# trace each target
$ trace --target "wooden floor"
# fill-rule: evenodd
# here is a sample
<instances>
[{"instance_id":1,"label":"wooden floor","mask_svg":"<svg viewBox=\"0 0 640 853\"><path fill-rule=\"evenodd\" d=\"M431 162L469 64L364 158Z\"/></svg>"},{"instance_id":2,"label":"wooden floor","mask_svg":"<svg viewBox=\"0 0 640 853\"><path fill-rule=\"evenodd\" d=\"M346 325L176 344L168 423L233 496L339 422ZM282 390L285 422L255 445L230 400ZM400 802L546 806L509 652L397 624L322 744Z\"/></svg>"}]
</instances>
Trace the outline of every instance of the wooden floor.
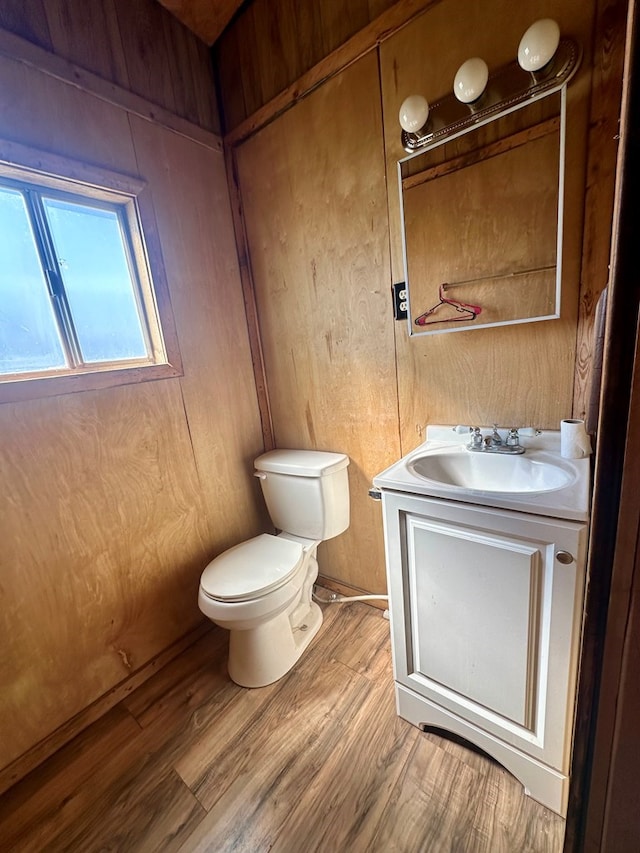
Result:
<instances>
[{"instance_id":1,"label":"wooden floor","mask_svg":"<svg viewBox=\"0 0 640 853\"><path fill-rule=\"evenodd\" d=\"M433 734L425 734L396 716L391 675L389 625L380 611L361 603L326 606L324 626L294 670L273 686L245 691L230 682L225 671L226 632L214 629L0 799L0 849L6 851L243 851L247 853L376 852L520 853L561 850L565 822L524 795L521 786L506 771L480 754Z\"/></svg>"}]
</instances>

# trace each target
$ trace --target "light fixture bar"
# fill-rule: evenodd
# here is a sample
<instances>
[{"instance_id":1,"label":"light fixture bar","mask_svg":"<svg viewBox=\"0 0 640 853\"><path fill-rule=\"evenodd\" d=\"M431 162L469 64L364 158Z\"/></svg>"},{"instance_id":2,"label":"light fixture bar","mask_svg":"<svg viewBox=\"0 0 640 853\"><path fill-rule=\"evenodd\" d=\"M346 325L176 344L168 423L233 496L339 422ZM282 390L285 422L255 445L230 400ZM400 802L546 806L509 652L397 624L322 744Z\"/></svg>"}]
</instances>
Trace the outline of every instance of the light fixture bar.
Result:
<instances>
[{"instance_id":1,"label":"light fixture bar","mask_svg":"<svg viewBox=\"0 0 640 853\"><path fill-rule=\"evenodd\" d=\"M436 145L463 132L473 126L483 124L498 115L506 113L558 90L572 78L579 66L582 54L580 46L571 38L562 38L551 62L539 71L529 72L522 69L517 61L510 63L489 76L486 88L482 96L475 102L468 104L463 103L452 93L430 106L427 124L418 132L400 131L403 148L411 154Z\"/></svg>"}]
</instances>

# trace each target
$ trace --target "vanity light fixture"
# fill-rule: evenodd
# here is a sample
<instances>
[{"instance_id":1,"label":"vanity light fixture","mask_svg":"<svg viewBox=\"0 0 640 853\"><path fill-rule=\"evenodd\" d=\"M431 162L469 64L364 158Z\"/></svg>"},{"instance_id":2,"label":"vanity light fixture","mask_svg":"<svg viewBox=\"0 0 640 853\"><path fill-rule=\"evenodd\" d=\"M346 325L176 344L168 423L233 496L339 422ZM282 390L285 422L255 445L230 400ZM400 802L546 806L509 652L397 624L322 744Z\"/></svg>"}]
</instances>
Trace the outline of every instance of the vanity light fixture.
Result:
<instances>
[{"instance_id":1,"label":"vanity light fixture","mask_svg":"<svg viewBox=\"0 0 640 853\"><path fill-rule=\"evenodd\" d=\"M459 101L466 104L470 104L476 102L482 95L485 90L488 79L488 67L485 61L478 57L474 57L463 63L458 70L455 76L453 90L454 94Z\"/></svg>"},{"instance_id":2,"label":"vanity light fixture","mask_svg":"<svg viewBox=\"0 0 640 853\"><path fill-rule=\"evenodd\" d=\"M523 70L531 72L537 72L544 68L553 58L557 51L560 40L560 30L556 21L549 18L537 20L528 28L521 39L518 50L518 63Z\"/></svg>"},{"instance_id":3,"label":"vanity light fixture","mask_svg":"<svg viewBox=\"0 0 640 853\"><path fill-rule=\"evenodd\" d=\"M574 75L580 63L582 51L577 42L570 38L561 38L558 24L550 18L537 20L526 30L519 44L518 59L490 74L485 61L478 57L473 57L461 65L456 74L452 93L431 105L420 95L412 95L405 99L400 110L401 138L403 148L411 154L460 135L473 126L478 126L518 107L560 90Z\"/></svg>"},{"instance_id":4,"label":"vanity light fixture","mask_svg":"<svg viewBox=\"0 0 640 853\"><path fill-rule=\"evenodd\" d=\"M425 126L427 122L429 114L429 106L427 101L422 95L411 95L405 99L401 106L399 114L399 119L401 127L408 133L416 133L421 131Z\"/></svg>"}]
</instances>

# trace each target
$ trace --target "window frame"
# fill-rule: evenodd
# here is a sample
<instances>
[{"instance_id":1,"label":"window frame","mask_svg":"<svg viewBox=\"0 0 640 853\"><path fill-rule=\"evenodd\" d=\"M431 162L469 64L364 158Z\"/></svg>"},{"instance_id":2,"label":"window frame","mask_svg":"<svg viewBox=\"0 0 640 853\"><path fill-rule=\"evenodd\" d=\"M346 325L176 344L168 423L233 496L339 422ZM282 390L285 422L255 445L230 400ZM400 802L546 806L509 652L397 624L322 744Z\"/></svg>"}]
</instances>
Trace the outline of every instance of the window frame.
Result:
<instances>
[{"instance_id":1,"label":"window frame","mask_svg":"<svg viewBox=\"0 0 640 853\"><path fill-rule=\"evenodd\" d=\"M98 207L109 207L117 211L121 224L126 230L125 249L134 274L134 289L141 325L150 350L148 359L87 363L60 371L52 370L0 376L0 403L25 400L182 376L183 369L150 190L146 182L140 177L124 174L5 140L0 139L0 177L20 191L34 187L43 193Z\"/></svg>"}]
</instances>

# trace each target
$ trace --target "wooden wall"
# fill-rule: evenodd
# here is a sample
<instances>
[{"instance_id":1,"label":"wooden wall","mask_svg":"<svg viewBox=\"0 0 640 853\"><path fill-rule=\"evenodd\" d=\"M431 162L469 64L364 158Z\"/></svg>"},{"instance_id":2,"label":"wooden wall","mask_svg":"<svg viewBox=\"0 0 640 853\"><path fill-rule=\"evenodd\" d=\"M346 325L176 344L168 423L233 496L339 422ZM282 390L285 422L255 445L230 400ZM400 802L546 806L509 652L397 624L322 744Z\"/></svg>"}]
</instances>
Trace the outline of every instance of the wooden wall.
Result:
<instances>
[{"instance_id":1,"label":"wooden wall","mask_svg":"<svg viewBox=\"0 0 640 853\"><path fill-rule=\"evenodd\" d=\"M258 488L251 474L251 461L263 446L220 138L182 123L180 134L75 85L60 80L60 55L79 55L101 73L128 68L119 83L131 86L184 115L212 116L208 72L172 52L166 33L179 30L152 2L0 4L2 23L13 23L31 42L12 41L0 31L0 137L143 178L151 190L184 368L184 377L0 406L0 576L2 653L0 657L0 768L10 765L2 780L11 781L13 762L57 729L203 622L197 606L198 580L203 567L218 552L265 528ZM199 74L198 85L191 89L193 114L168 95ZM189 56L203 56L201 48L185 30L179 37ZM118 21L119 39L102 38L104 27ZM9 43L22 51L20 62L6 56ZM154 64L166 73L155 81ZM98 9L105 20L91 19Z\"/></svg>"},{"instance_id":2,"label":"wooden wall","mask_svg":"<svg viewBox=\"0 0 640 853\"><path fill-rule=\"evenodd\" d=\"M564 264L562 290L562 314L559 320L409 339L406 333L397 335L398 373L402 443L405 453L416 444L416 435L426 423L444 423L522 425L559 429L560 419L572 416L576 329L578 309L591 59L589 51L594 7L576 0L557 2L531 2L514 7L508 0L491 0L491 5L468 5L462 0L445 0L380 45L387 173L390 177L403 154L396 117L405 95L419 90L432 102L448 91L457 69L468 56L481 55L492 69L513 60L521 36L531 21L550 15L557 19L562 31L573 34L587 50L581 68L568 90L567 150L565 184ZM393 282L403 280L398 193L390 180L389 211ZM484 202L487 216L491 216L491 197ZM457 249L463 254L469 247L461 244Z\"/></svg>"},{"instance_id":3,"label":"wooden wall","mask_svg":"<svg viewBox=\"0 0 640 853\"><path fill-rule=\"evenodd\" d=\"M321 571L346 587L381 592L384 570L380 509L365 496L371 476L421 440L426 422L516 420L553 428L566 413L583 414L589 358L589 316L607 277L620 76L607 65L608 9L622 0L530 0L516 8L505 0L484 3L482 19L461 0L368 0L338 15L331 0L303 6L257 0L243 9L217 55L233 177L240 191L234 209L245 214L235 238L256 300L262 347L276 444L342 450L351 456L352 528L321 550ZM12 762L201 622L195 597L202 563L233 543L266 528L258 488L247 472L263 441L259 412L248 340L220 141L209 132L218 128L207 50L152 0L28 0L4 0L0 13L0 136L145 178L151 187L185 371L184 378L0 406L2 656L0 660L0 767ZM406 83L436 97L446 91L458 63L478 52L493 66L511 59L526 24L548 13L580 39L586 52L583 69L571 88L571 208L565 308L562 321L408 341L405 328L391 320L390 286L399 273L395 161L398 156L397 108Z\"/></svg>"},{"instance_id":4,"label":"wooden wall","mask_svg":"<svg viewBox=\"0 0 640 853\"><path fill-rule=\"evenodd\" d=\"M359 32L384 11L394 5L394 0L351 0L341 3L312 0L254 0L243 8L242 13L234 19L213 47L219 74L221 97L221 109L225 130L232 129L301 77L322 59Z\"/></svg>"},{"instance_id":5,"label":"wooden wall","mask_svg":"<svg viewBox=\"0 0 640 853\"><path fill-rule=\"evenodd\" d=\"M370 477L422 441L427 423L530 425L557 429L564 416L583 416L588 398L589 331L595 299L606 283L621 72L617 65L607 101L599 98L607 70L607 2L533 0L516 6L505 0L471 6L463 0L400 0L335 51L277 94L262 91L263 62L274 64L266 76L286 86L281 65L297 61L296 38L261 29L262 47L243 56L241 73L232 78L233 64L221 45L217 58L222 100L230 127L226 140L237 179L246 229L247 249L256 299L275 442L338 449L353 455L358 470L352 489L352 529L320 553L321 573L348 587L379 592L384 578L381 520L363 496ZM409 340L404 323L392 321L391 282L402 280L396 161L402 157L397 116L401 100L415 90L434 100L448 92L457 68L469 56L482 55L492 69L514 59L521 35L532 21L549 15L557 19L563 31L579 39L585 51L582 67L570 87L562 319ZM253 44L255 1L234 21L233 38ZM386 212L376 189L381 160L386 164ZM347 345L351 355L340 353L340 370L335 370L336 340ZM246 119L236 107L242 100L257 111ZM576 365L576 337L581 344L579 380ZM367 286L357 289L353 272Z\"/></svg>"},{"instance_id":6,"label":"wooden wall","mask_svg":"<svg viewBox=\"0 0 640 853\"><path fill-rule=\"evenodd\" d=\"M348 585L380 592L386 590L380 507L367 496L372 477L399 456L393 320L389 308L389 262L384 161L380 144L381 116L379 99L368 96L377 81L376 55L369 54L256 135L238 150L238 170L255 287L275 441L277 447L304 447L346 452L350 458L351 525L347 532L319 548L320 573Z\"/></svg>"},{"instance_id":7,"label":"wooden wall","mask_svg":"<svg viewBox=\"0 0 640 853\"><path fill-rule=\"evenodd\" d=\"M62 58L154 103L204 128L218 132L220 128L210 53L206 45L195 37L155 0L4 0L0 4L0 28L20 36Z\"/></svg>"}]
</instances>

